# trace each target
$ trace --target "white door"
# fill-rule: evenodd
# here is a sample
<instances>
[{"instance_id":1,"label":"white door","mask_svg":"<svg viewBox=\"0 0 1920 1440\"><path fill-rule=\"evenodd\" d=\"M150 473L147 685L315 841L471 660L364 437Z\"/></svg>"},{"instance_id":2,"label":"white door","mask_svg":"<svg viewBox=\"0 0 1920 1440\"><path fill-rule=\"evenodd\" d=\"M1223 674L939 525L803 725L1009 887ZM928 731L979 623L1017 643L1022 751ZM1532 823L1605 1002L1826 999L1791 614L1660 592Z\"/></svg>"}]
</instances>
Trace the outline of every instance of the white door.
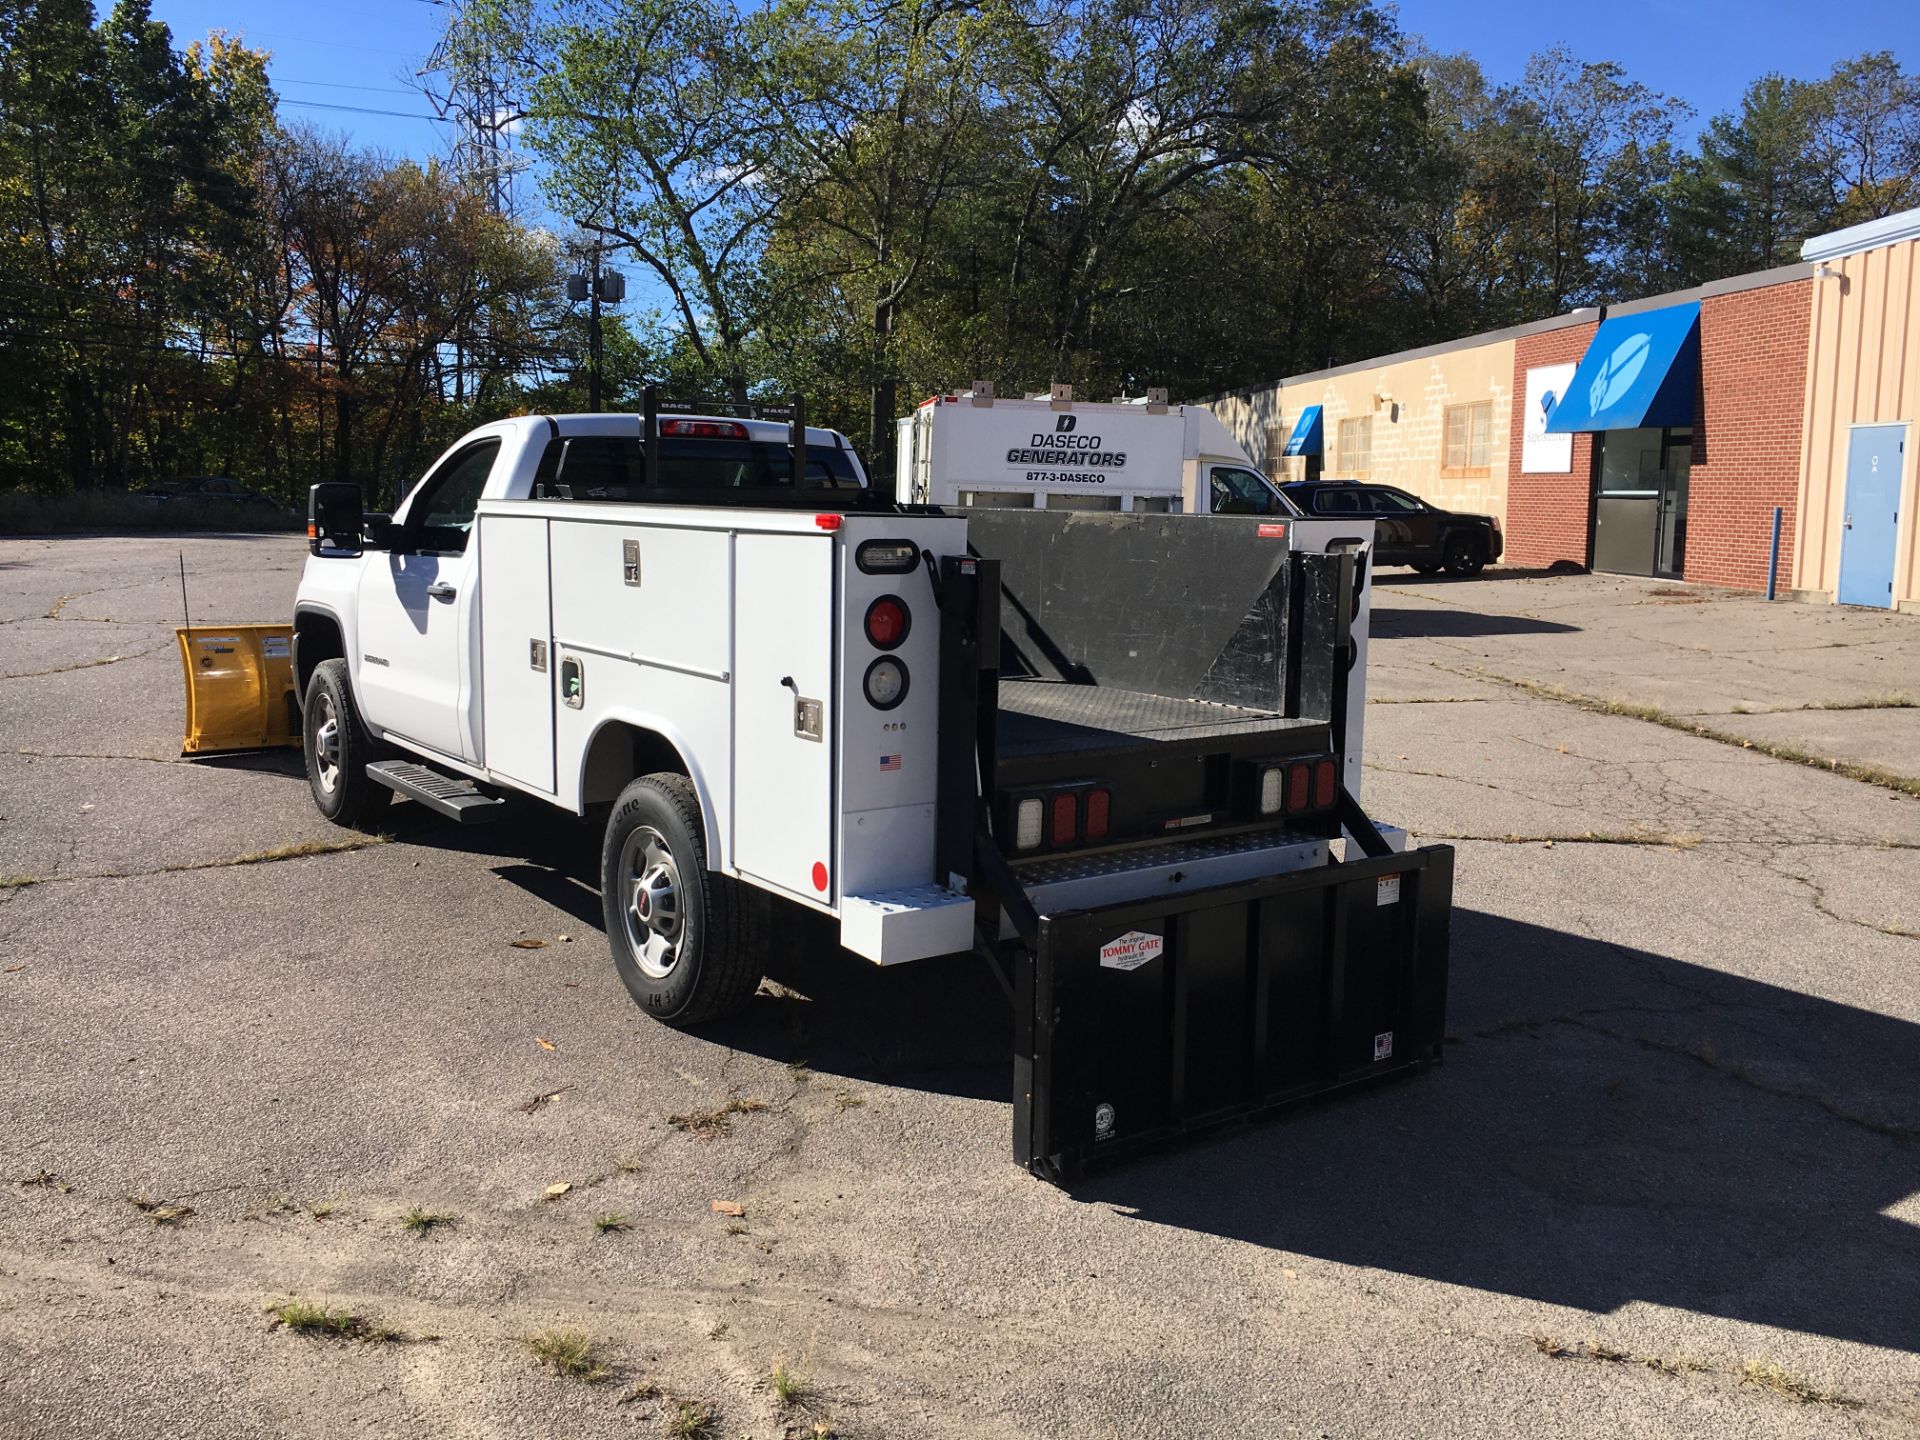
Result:
<instances>
[{"instance_id":1,"label":"white door","mask_svg":"<svg viewBox=\"0 0 1920 1440\"><path fill-rule=\"evenodd\" d=\"M489 515L479 525L480 620L484 739L480 760L492 774L530 785L547 794L554 793L554 703L548 522L541 518Z\"/></svg>"},{"instance_id":2,"label":"white door","mask_svg":"<svg viewBox=\"0 0 1920 1440\"><path fill-rule=\"evenodd\" d=\"M376 727L451 757L475 761L464 721L467 693L477 678L466 675L466 628L473 610L474 557L467 552L474 513L500 447L500 440L487 438L451 455L415 494L386 554L369 554L363 568L358 599L360 661L358 699L364 714Z\"/></svg>"},{"instance_id":3,"label":"white door","mask_svg":"<svg viewBox=\"0 0 1920 1440\"><path fill-rule=\"evenodd\" d=\"M734 863L740 871L795 894L826 903L838 892L833 841L834 665L834 542L825 534L741 534L735 551L735 708Z\"/></svg>"}]
</instances>

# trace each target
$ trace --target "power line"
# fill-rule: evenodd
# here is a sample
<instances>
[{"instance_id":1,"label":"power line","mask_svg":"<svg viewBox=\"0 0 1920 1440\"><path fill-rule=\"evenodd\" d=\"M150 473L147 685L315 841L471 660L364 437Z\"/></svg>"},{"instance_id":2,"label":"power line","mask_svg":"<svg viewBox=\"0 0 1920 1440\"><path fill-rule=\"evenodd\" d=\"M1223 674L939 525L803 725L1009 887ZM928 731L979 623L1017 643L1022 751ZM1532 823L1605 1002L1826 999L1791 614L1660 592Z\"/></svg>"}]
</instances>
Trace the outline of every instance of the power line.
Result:
<instances>
[{"instance_id":1,"label":"power line","mask_svg":"<svg viewBox=\"0 0 1920 1440\"><path fill-rule=\"evenodd\" d=\"M423 120L435 124L453 123L448 117L410 112L284 97L279 97L279 104L333 111L337 111Z\"/></svg>"},{"instance_id":2,"label":"power line","mask_svg":"<svg viewBox=\"0 0 1920 1440\"><path fill-rule=\"evenodd\" d=\"M270 78L275 85L291 84L376 93L393 94L413 96L420 93L414 89L395 87L382 87L316 80L270 75Z\"/></svg>"}]
</instances>

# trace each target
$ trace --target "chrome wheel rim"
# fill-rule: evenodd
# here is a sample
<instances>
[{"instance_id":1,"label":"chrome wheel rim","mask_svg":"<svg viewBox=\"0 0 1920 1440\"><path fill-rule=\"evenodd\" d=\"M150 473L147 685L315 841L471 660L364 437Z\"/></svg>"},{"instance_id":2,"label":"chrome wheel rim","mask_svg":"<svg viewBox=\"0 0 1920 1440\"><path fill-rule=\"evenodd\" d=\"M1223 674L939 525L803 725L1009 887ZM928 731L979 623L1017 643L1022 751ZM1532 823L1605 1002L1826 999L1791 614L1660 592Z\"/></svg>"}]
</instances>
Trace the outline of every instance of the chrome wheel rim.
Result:
<instances>
[{"instance_id":1,"label":"chrome wheel rim","mask_svg":"<svg viewBox=\"0 0 1920 1440\"><path fill-rule=\"evenodd\" d=\"M331 697L323 691L315 699L312 750L316 776L323 791L331 795L338 787L340 776L339 720Z\"/></svg>"},{"instance_id":2,"label":"chrome wheel rim","mask_svg":"<svg viewBox=\"0 0 1920 1440\"><path fill-rule=\"evenodd\" d=\"M640 826L628 835L623 845L618 873L621 878L625 923L630 949L643 973L653 980L666 980L678 963L684 932L680 878L671 852L662 834L650 826Z\"/></svg>"}]
</instances>

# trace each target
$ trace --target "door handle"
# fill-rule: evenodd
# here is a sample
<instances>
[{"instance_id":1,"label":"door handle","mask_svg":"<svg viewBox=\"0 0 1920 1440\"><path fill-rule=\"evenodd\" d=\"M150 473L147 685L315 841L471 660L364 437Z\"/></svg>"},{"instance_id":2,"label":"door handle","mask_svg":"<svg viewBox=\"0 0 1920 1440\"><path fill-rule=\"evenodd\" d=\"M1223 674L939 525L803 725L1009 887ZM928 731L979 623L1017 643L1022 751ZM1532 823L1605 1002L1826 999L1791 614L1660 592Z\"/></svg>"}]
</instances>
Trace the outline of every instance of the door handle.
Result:
<instances>
[{"instance_id":1,"label":"door handle","mask_svg":"<svg viewBox=\"0 0 1920 1440\"><path fill-rule=\"evenodd\" d=\"M453 585L443 581L439 581L429 585L425 593L433 598L443 600L451 600L456 597L457 591Z\"/></svg>"}]
</instances>

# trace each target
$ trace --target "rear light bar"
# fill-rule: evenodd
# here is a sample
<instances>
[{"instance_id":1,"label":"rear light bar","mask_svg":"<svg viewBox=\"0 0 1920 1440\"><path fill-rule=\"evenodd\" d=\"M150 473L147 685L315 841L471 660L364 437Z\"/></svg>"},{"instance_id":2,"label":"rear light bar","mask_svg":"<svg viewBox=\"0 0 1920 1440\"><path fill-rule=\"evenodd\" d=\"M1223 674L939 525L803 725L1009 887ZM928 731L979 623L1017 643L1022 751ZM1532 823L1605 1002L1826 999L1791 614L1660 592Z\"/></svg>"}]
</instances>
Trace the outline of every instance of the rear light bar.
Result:
<instances>
[{"instance_id":1,"label":"rear light bar","mask_svg":"<svg viewBox=\"0 0 1920 1440\"><path fill-rule=\"evenodd\" d=\"M663 419L660 423L660 434L665 437L732 440L749 440L749 433L744 425L727 421L682 419Z\"/></svg>"},{"instance_id":2,"label":"rear light bar","mask_svg":"<svg viewBox=\"0 0 1920 1440\"><path fill-rule=\"evenodd\" d=\"M1257 793L1254 797L1254 806L1261 817L1308 814L1332 809L1339 797L1338 760L1330 755L1262 764L1257 767Z\"/></svg>"},{"instance_id":3,"label":"rear light bar","mask_svg":"<svg viewBox=\"0 0 1920 1440\"><path fill-rule=\"evenodd\" d=\"M1012 807L1013 848L1016 853L1062 850L1083 842L1098 843L1111 837L1111 791L1101 786L1051 790L1018 798Z\"/></svg>"}]
</instances>

